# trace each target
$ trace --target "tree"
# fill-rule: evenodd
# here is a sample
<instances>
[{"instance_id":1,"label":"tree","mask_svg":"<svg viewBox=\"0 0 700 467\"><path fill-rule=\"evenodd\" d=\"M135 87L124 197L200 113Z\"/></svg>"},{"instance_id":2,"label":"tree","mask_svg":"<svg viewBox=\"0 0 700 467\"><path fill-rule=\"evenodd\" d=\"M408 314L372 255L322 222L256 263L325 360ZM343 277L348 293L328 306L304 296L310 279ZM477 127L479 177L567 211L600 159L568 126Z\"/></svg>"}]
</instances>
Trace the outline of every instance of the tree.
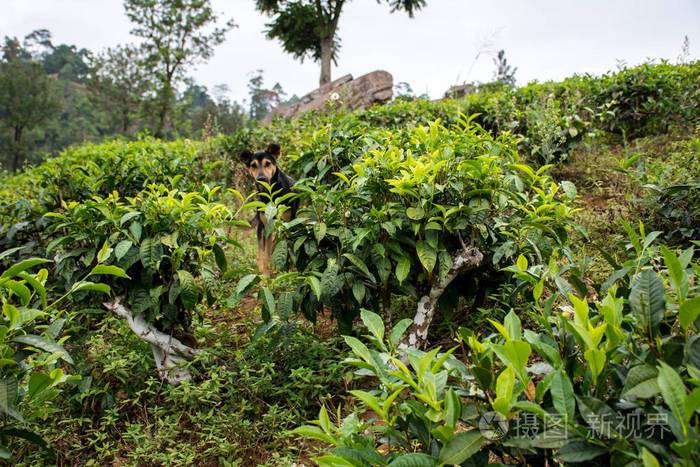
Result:
<instances>
[{"instance_id":1,"label":"tree","mask_svg":"<svg viewBox=\"0 0 700 467\"><path fill-rule=\"evenodd\" d=\"M262 70L257 70L252 75L248 83L248 87L250 98L250 104L249 115L252 120L262 120L270 111L274 107L280 104L283 98L286 94L283 90L281 85L277 83L270 89L264 88L263 83L264 79Z\"/></svg>"},{"instance_id":2,"label":"tree","mask_svg":"<svg viewBox=\"0 0 700 467\"><path fill-rule=\"evenodd\" d=\"M12 142L10 170L15 171L19 168L23 160L22 136L25 131L43 122L55 114L58 109L58 105L51 92L50 80L45 73L41 64L27 59L29 53L20 47L16 39L5 38L6 46L3 50L4 61L0 62L0 120L12 131Z\"/></svg>"},{"instance_id":3,"label":"tree","mask_svg":"<svg viewBox=\"0 0 700 467\"><path fill-rule=\"evenodd\" d=\"M91 84L102 104L111 110L110 113L116 121L114 127L122 134L129 133L134 117L141 110L146 93L149 88L147 73L143 66L143 57L138 48L128 45L110 48L96 58L94 62Z\"/></svg>"},{"instance_id":4,"label":"tree","mask_svg":"<svg viewBox=\"0 0 700 467\"><path fill-rule=\"evenodd\" d=\"M494 73L494 80L500 83L506 84L510 86L515 86L515 74L517 70L517 67L513 68L507 61L504 50L500 50L498 53L496 58L494 58L494 63L496 66L496 70Z\"/></svg>"},{"instance_id":5,"label":"tree","mask_svg":"<svg viewBox=\"0 0 700 467\"><path fill-rule=\"evenodd\" d=\"M156 86L154 93L154 105L157 121L155 135L162 138L170 114L177 84L183 79L185 67L208 60L213 54L214 47L222 43L227 32L235 26L232 19L228 21L221 27L217 26L218 18L210 4L210 0L125 0L124 4L127 16L134 26L130 33L144 40L141 45L144 52L144 63L153 73Z\"/></svg>"},{"instance_id":6,"label":"tree","mask_svg":"<svg viewBox=\"0 0 700 467\"><path fill-rule=\"evenodd\" d=\"M320 86L331 82L331 62L336 63L337 56L340 45L340 39L336 36L340 15L343 7L348 0L256 0L256 8L274 19L267 26L266 34L269 39L278 39L282 44L284 50L302 61L308 57L321 63ZM411 17L426 4L426 0L384 0L390 7L392 13L399 10L403 10Z\"/></svg>"}]
</instances>

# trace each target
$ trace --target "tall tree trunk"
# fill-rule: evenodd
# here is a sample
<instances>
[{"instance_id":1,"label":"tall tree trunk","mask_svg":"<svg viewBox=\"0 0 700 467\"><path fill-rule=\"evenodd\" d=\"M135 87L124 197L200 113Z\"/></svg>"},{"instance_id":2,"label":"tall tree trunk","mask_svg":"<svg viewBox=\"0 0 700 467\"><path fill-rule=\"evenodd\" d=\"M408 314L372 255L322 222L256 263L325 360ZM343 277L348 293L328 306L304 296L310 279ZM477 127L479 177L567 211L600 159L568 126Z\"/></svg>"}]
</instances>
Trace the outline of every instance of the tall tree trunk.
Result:
<instances>
[{"instance_id":1,"label":"tall tree trunk","mask_svg":"<svg viewBox=\"0 0 700 467\"><path fill-rule=\"evenodd\" d=\"M121 134L126 135L128 131L130 125L129 110L124 110L122 116L122 129Z\"/></svg>"},{"instance_id":2,"label":"tall tree trunk","mask_svg":"<svg viewBox=\"0 0 700 467\"><path fill-rule=\"evenodd\" d=\"M21 163L22 157L21 139L23 130L22 126L18 125L14 127L14 136L13 140L14 144L13 152L13 156L11 168L12 172L16 172L19 168Z\"/></svg>"},{"instance_id":3,"label":"tall tree trunk","mask_svg":"<svg viewBox=\"0 0 700 467\"><path fill-rule=\"evenodd\" d=\"M168 80L164 82L164 85L161 96L161 102L159 103L158 120L157 128L155 134L156 138L164 138L167 118L170 110L170 105L173 94L172 82L169 76Z\"/></svg>"},{"instance_id":4,"label":"tall tree trunk","mask_svg":"<svg viewBox=\"0 0 700 467\"><path fill-rule=\"evenodd\" d=\"M321 38L321 62L320 87L331 82L331 65L333 50L333 37L331 34L330 36Z\"/></svg>"}]
</instances>

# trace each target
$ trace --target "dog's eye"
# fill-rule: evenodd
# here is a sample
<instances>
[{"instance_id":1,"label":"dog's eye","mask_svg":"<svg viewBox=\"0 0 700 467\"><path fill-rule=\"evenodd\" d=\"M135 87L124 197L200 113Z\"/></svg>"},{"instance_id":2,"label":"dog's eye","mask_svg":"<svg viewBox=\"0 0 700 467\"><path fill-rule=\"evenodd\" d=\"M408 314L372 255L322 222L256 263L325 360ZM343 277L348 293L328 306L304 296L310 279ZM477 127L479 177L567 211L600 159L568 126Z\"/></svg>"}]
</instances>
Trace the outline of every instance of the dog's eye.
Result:
<instances>
[{"instance_id":1,"label":"dog's eye","mask_svg":"<svg viewBox=\"0 0 700 467\"><path fill-rule=\"evenodd\" d=\"M271 163L269 162L265 162L265 167L270 167L271 165Z\"/></svg>"},{"instance_id":2,"label":"dog's eye","mask_svg":"<svg viewBox=\"0 0 700 467\"><path fill-rule=\"evenodd\" d=\"M257 163L252 163L251 166L254 170L255 169L258 167Z\"/></svg>"}]
</instances>

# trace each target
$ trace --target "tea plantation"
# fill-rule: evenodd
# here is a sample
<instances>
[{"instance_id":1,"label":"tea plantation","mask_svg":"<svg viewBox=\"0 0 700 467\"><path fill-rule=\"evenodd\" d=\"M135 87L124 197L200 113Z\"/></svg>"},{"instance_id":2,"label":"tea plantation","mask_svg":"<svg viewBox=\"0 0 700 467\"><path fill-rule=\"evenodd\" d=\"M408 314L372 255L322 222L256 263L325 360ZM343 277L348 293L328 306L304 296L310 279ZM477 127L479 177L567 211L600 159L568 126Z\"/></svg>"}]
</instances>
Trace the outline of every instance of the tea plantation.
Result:
<instances>
[{"instance_id":1,"label":"tea plantation","mask_svg":"<svg viewBox=\"0 0 700 467\"><path fill-rule=\"evenodd\" d=\"M322 466L555 465L700 466L700 61L688 64L649 63L599 76L583 76L521 87L491 86L457 100L400 99L359 112L347 112L340 101L329 102L327 110L202 140L119 139L73 147L37 166L3 177L0 186L0 457L15 465L318 465ZM295 179L296 217L286 216L291 198L274 196L275 185L258 194L238 154L271 144L281 144L280 166ZM266 234L276 239L270 276L259 274L253 215L264 213Z\"/></svg>"}]
</instances>

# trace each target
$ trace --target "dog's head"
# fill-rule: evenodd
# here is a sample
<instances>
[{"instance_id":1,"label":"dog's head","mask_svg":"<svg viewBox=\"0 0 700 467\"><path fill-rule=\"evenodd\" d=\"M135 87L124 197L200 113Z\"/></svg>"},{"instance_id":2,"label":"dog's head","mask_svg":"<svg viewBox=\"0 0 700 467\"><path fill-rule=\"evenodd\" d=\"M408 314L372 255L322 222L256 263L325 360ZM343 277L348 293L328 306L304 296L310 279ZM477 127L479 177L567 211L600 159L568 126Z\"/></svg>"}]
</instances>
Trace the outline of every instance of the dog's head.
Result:
<instances>
[{"instance_id":1,"label":"dog's head","mask_svg":"<svg viewBox=\"0 0 700 467\"><path fill-rule=\"evenodd\" d=\"M253 153L247 150L240 153L240 157L242 161L246 166L250 174L256 182L264 182L270 185L277 172L277 159L280 154L280 145L272 143L268 146L266 150Z\"/></svg>"}]
</instances>

